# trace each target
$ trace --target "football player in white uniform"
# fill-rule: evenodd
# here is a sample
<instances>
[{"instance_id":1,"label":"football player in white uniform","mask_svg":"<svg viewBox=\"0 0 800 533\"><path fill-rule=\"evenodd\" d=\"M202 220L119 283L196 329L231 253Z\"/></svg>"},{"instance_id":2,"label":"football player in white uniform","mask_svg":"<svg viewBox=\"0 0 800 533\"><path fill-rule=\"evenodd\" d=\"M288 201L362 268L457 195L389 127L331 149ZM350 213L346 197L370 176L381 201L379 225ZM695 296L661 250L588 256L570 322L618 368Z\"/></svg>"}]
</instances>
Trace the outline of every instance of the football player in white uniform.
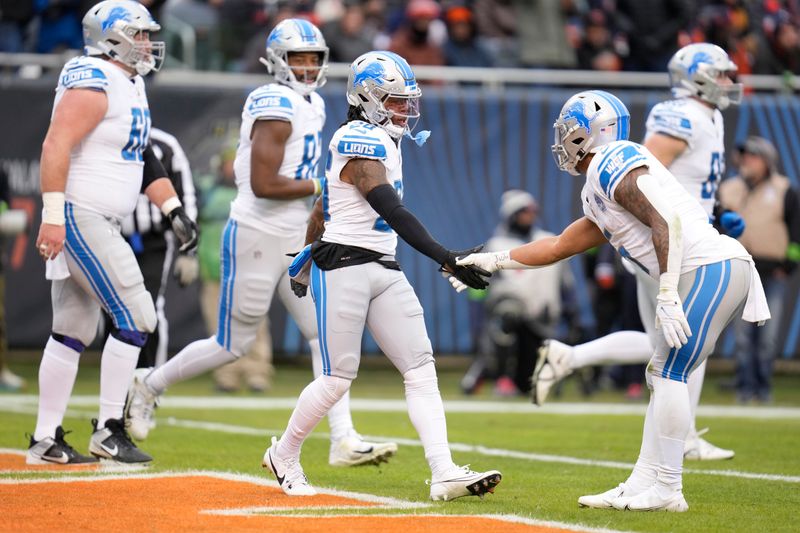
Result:
<instances>
[{"instance_id":1,"label":"football player in white uniform","mask_svg":"<svg viewBox=\"0 0 800 533\"><path fill-rule=\"evenodd\" d=\"M421 304L394 258L398 234L415 249L435 260L458 283L483 288L487 285L478 268L455 266L456 252L449 251L433 239L422 224L402 204L403 179L400 140L411 131L419 115L418 102L421 92L406 60L390 52L369 52L353 61L347 87L348 122L337 130L330 143L324 192L315 207L306 237L307 245L290 268L298 295L303 295L309 279L319 327L323 373L304 389L280 441L273 437L262 463L274 473L286 495L315 495L298 461L303 441L330 408L347 392L359 369L363 328L367 326L381 349L403 375L409 416L421 439L432 474L430 497L437 501L491 492L502 477L498 471L474 472L453 462L447 439L445 416Z\"/></svg>"},{"instance_id":2,"label":"football player in white uniform","mask_svg":"<svg viewBox=\"0 0 800 533\"><path fill-rule=\"evenodd\" d=\"M238 194L232 204L230 218L223 234L220 308L217 335L190 344L164 365L151 372L147 369L138 372L131 387L126 415L134 438L144 439L153 425L153 411L157 397L170 385L231 362L245 354L255 340L258 327L277 293L311 347L315 376L322 372L313 303L293 297L286 270L291 260L286 254L302 248L309 214L310 197L321 192L321 181L317 176L317 165L321 151L321 133L325 119L325 101L314 91L325 83L328 49L320 31L313 24L301 19L287 19L276 26L268 36L264 63L277 82L264 85L251 92L244 104L238 149L234 165ZM338 467L384 461L397 451L396 443L366 443L353 428L347 395L331 412L329 419L331 430L330 463Z\"/></svg>"},{"instance_id":3,"label":"football player in white uniform","mask_svg":"<svg viewBox=\"0 0 800 533\"><path fill-rule=\"evenodd\" d=\"M715 219L716 189L725 171L723 118L720 111L741 101L742 86L731 81L730 75L737 69L724 50L712 44L697 43L681 48L669 62L670 81L675 98L655 105L647 118L644 145L676 178L689 194L700 202L710 219ZM656 303L654 281L639 269L632 269L637 278L638 309L646 332L622 331L573 347L552 339L545 342L539 352L537 364L532 379L532 399L538 405L543 404L553 386L579 368L607 364L645 364L652 356L652 341ZM732 459L734 451L717 447L702 438L695 425L695 415L700 396L706 366L704 361L689 378L692 412L692 424L686 440L685 458L699 460ZM737 213L728 211L720 214L716 221L729 236L736 238L744 231L744 222Z\"/></svg>"},{"instance_id":4,"label":"football player in white uniform","mask_svg":"<svg viewBox=\"0 0 800 533\"><path fill-rule=\"evenodd\" d=\"M93 456L123 463L143 463L152 459L133 444L123 425L124 397L133 375L139 353L156 324L156 314L151 296L146 290L133 252L121 234L121 220L134 211L141 189L168 218L185 251L197 244L197 229L186 214L167 175L149 143L150 114L142 75L158 69L163 58L164 43L150 42L149 33L160 29L145 7L131 0L106 0L91 8L82 21L86 55L70 60L64 67L59 78L50 125L42 147L41 173L44 213L36 244L42 256L48 260L47 271L52 283L53 326L39 369L40 392L37 423L27 454L27 464L70 464L91 462L66 443L61 425L76 376L80 354L96 335L101 306L112 317L114 328L104 345L101 364L100 407L88 449Z\"/></svg>"},{"instance_id":5,"label":"football player in white uniform","mask_svg":"<svg viewBox=\"0 0 800 533\"><path fill-rule=\"evenodd\" d=\"M652 392L645 420L641 451L631 476L622 484L604 493L579 498L581 506L638 510L686 511L688 507L681 490L684 441L691 425L691 410L687 379L712 351L723 328L737 316L754 323L769 319L769 312L761 283L750 256L738 241L718 233L709 222L708 214L646 147L627 141L629 130L629 112L617 97L602 91L584 91L567 100L554 124L555 140L553 151L558 167L575 175L586 174L586 182L581 193L584 216L570 225L558 236L541 239L511 250L475 254L457 261L463 265L476 265L490 272L499 269L534 268L559 261L609 241L620 253L657 282L653 345L654 350L645 374Z\"/></svg>"}]
</instances>

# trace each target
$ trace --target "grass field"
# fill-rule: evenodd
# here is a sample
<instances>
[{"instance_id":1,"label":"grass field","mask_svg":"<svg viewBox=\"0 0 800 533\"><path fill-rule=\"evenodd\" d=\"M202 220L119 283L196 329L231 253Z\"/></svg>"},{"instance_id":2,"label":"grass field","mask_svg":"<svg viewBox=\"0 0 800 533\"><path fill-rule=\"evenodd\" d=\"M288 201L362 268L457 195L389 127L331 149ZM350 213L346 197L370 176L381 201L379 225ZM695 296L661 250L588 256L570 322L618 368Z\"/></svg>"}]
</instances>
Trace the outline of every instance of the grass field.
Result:
<instances>
[{"instance_id":1,"label":"grass field","mask_svg":"<svg viewBox=\"0 0 800 533\"><path fill-rule=\"evenodd\" d=\"M473 515L508 515L544 521L554 521L578 530L585 527L627 531L797 531L796 514L800 506L800 377L776 377L775 404L770 409L757 407L737 409L730 394L718 392L718 378L708 377L702 405L729 406L697 421L700 427L711 426L710 441L737 451L734 461L685 464L684 491L691 510L684 514L622 512L579 509L575 499L584 494L603 491L624 480L637 455L643 418L641 414L623 414L632 404L620 402L618 393L602 393L592 401L602 414L581 414L574 384L568 382L561 399L540 410L529 408L525 399L499 401L486 393L466 401L456 386L464 368L442 366L440 384L448 413L449 436L456 462L479 470L493 468L504 474L495 494L482 499L466 498L415 509L414 513ZM147 473L196 470L230 472L267 479L260 464L269 436L280 433L288 420L290 403L310 378L310 370L291 365L279 366L274 389L266 394L215 395L209 376L174 385L158 413L159 426L141 447L156 458ZM343 469L328 466L327 424L323 423L305 444L301 461L310 480L317 487L369 494L422 504L427 503L429 472L414 430L402 406L402 381L393 369L372 365L362 371L352 390L355 423L361 434L400 441L400 453L386 465ZM36 363L24 362L13 365L32 385L25 395L0 393L0 448L24 449L35 422L35 397ZM99 367L90 360L81 369L64 429L73 430L67 439L84 454L90 433L89 419L96 415ZM182 401L185 397L242 400L286 399L252 406L237 400L225 408L208 401L203 407L187 408L200 400ZM25 479L47 477L49 473L16 473L0 472L0 481L8 484ZM20 530L20 525L3 522L9 511L0 497L0 530ZM384 510L380 513L408 513L408 510ZM132 530L158 530L144 524ZM397 401L377 404L376 399ZM644 401L634 405L643 410Z\"/></svg>"}]
</instances>

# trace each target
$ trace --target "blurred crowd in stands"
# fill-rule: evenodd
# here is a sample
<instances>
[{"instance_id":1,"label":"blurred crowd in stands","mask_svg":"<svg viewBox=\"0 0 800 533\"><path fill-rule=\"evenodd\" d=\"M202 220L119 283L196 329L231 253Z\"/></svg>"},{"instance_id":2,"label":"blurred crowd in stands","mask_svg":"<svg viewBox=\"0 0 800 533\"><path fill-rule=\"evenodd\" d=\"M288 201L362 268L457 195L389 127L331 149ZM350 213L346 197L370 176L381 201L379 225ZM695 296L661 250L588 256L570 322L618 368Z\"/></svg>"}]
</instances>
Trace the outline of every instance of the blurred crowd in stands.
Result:
<instances>
[{"instance_id":1,"label":"blurred crowd in stands","mask_svg":"<svg viewBox=\"0 0 800 533\"><path fill-rule=\"evenodd\" d=\"M330 48L332 61L349 62L370 49L390 49L407 58L411 64L474 67L510 67L648 71L663 72L670 56L682 45L704 40L726 48L743 74L800 74L800 0L362 0L141 0L163 26L171 55L180 58L182 33L193 32L196 49L192 63L196 68L245 72L264 72L257 60L263 53L266 35L277 22L289 17L305 17L321 27ZM80 18L98 0L0 0L0 51L45 53L81 48Z\"/></svg>"}]
</instances>

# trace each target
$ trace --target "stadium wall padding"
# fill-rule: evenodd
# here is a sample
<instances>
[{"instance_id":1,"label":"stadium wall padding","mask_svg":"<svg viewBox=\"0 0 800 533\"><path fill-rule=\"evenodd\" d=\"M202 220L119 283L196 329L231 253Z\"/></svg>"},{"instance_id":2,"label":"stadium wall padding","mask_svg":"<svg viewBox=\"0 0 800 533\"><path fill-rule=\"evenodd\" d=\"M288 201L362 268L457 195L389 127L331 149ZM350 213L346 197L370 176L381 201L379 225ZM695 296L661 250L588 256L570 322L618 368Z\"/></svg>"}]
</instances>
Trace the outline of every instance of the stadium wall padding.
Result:
<instances>
[{"instance_id":1,"label":"stadium wall padding","mask_svg":"<svg viewBox=\"0 0 800 533\"><path fill-rule=\"evenodd\" d=\"M540 224L555 233L582 214L578 196L583 180L558 171L551 156L552 124L563 102L576 90L538 87L491 91L476 87L423 87L421 128L433 131L430 139L422 148L407 140L403 144L405 202L444 245L459 250L487 241L495 228L501 192L511 187L531 191L541 204ZM40 221L38 162L51 111L54 81L6 80L0 88L0 162L8 173L15 204L34 213L28 233L5 243L6 303L9 343L12 348L38 348L45 344L51 322L49 283L44 280L44 267L33 246ZM212 172L211 160L220 147L238 134L241 108L249 89L161 86L154 82L148 90L154 125L175 135L188 153L196 177ZM432 261L401 244L397 257L421 300L434 350L439 353L463 353L473 350L467 296L456 294L438 272ZM781 167L796 185L800 171L800 97L759 94L748 96L742 106L725 111L729 176L733 148L749 134L759 134L775 142L781 156ZM200 313L196 285L181 291L173 281L167 296L167 311L171 332L169 352L173 353L190 341L207 336ZM631 140L642 140L645 115L655 103L670 96L666 91L614 91L631 110ZM787 295L780 340L784 357L796 356L800 331L800 307L796 274ZM306 352L308 347L276 298L271 315L274 347L286 353ZM342 83L329 83L321 92L326 101L328 117L323 136L323 147L347 114ZM577 279L581 323L588 328L594 326L590 299L579 257L570 262ZM373 340L365 335L365 352L378 351ZM732 348L729 337L721 350L729 354ZM322 173L326 156L324 151L319 165Z\"/></svg>"}]
</instances>

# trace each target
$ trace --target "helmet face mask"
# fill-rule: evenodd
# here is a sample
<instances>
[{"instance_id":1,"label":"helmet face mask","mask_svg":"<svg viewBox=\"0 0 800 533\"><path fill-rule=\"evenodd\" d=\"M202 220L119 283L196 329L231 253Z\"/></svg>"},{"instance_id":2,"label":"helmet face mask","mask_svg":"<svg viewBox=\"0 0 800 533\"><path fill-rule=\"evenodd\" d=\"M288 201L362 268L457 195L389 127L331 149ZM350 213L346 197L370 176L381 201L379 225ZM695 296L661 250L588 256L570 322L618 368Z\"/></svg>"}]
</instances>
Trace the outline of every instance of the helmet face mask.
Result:
<instances>
[{"instance_id":1,"label":"helmet face mask","mask_svg":"<svg viewBox=\"0 0 800 533\"><path fill-rule=\"evenodd\" d=\"M576 168L583 158L615 140L628 140L630 117L628 110L617 97L604 91L595 90L578 93L570 98L563 106L554 125L554 143L551 148L554 159L558 168L576 176L580 174Z\"/></svg>"},{"instance_id":2,"label":"helmet face mask","mask_svg":"<svg viewBox=\"0 0 800 533\"><path fill-rule=\"evenodd\" d=\"M352 63L348 80L347 99L349 104L360 109L366 121L382 128L393 138L398 139L414 129L420 116L419 103L421 93L412 70L406 61L397 54L382 51L363 54Z\"/></svg>"},{"instance_id":3,"label":"helmet face mask","mask_svg":"<svg viewBox=\"0 0 800 533\"><path fill-rule=\"evenodd\" d=\"M145 75L152 71L159 71L164 61L165 43L158 41L149 41L149 33L160 30L160 26L155 22L147 9L139 3L131 0L106 0L91 8L84 17L82 22L86 55L94 56L104 55L130 68L140 75Z\"/></svg>"},{"instance_id":4,"label":"helmet face mask","mask_svg":"<svg viewBox=\"0 0 800 533\"><path fill-rule=\"evenodd\" d=\"M668 67L673 94L677 97L694 96L722 110L726 109L731 103L737 105L742 101L743 87L742 83L733 83L730 77L737 71L737 67L730 59L726 52L718 46L707 43L694 43L681 48L670 60Z\"/></svg>"},{"instance_id":5,"label":"helmet face mask","mask_svg":"<svg viewBox=\"0 0 800 533\"><path fill-rule=\"evenodd\" d=\"M305 96L318 89L326 83L326 75L328 64L329 50L319 29L308 21L300 19L287 19L278 24L269 34L266 45L266 58L259 59L275 78L277 82L288 86L300 94ZM290 56L295 53L311 52L316 53L319 57L318 65L312 66L290 66ZM301 79L298 79L296 72L302 72ZM315 75L309 77L315 71Z\"/></svg>"}]
</instances>

